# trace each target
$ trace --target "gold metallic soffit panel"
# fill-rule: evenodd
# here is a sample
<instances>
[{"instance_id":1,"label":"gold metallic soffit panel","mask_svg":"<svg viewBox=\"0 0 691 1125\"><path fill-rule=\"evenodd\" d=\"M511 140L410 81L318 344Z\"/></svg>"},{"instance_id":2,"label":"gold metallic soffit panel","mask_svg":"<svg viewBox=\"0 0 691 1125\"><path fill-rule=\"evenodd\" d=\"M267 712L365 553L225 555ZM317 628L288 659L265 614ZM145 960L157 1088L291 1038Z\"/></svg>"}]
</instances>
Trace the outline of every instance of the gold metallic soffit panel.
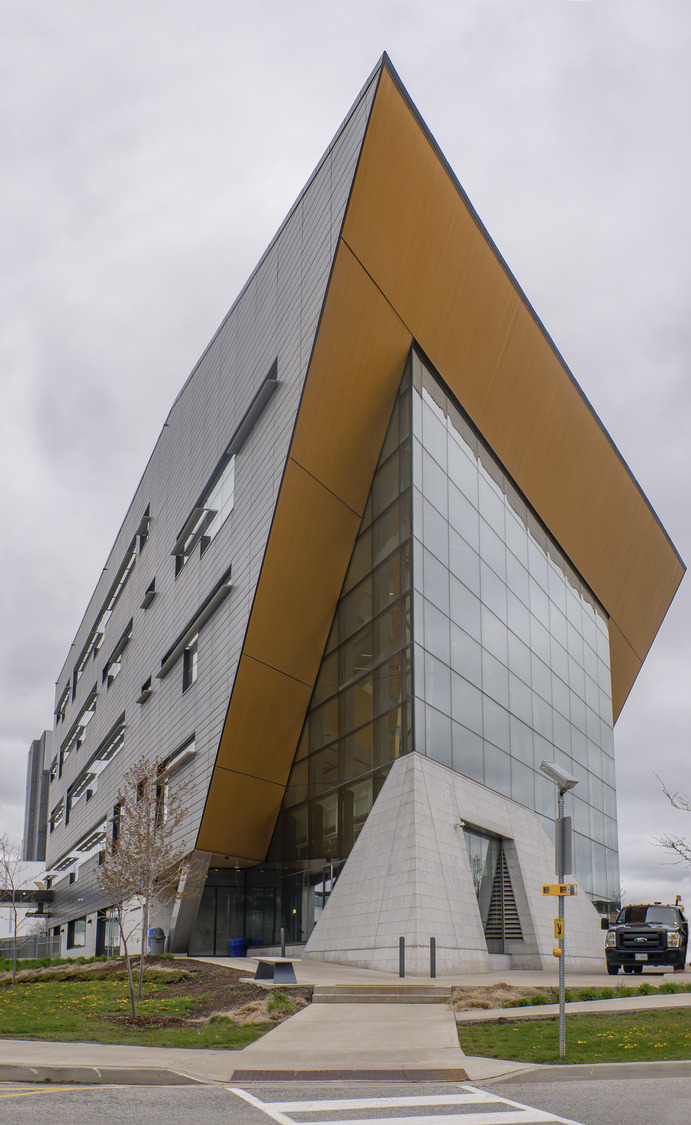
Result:
<instances>
[{"instance_id":1,"label":"gold metallic soffit panel","mask_svg":"<svg viewBox=\"0 0 691 1125\"><path fill-rule=\"evenodd\" d=\"M385 70L376 96L343 229L343 237L441 375L607 611L624 643L611 645L614 713L617 717L683 576L684 566L641 491L488 240L391 75Z\"/></svg>"},{"instance_id":2,"label":"gold metallic soffit panel","mask_svg":"<svg viewBox=\"0 0 691 1125\"><path fill-rule=\"evenodd\" d=\"M412 341L411 336L349 250L341 245L338 249L293 436L200 829L196 848L257 862L265 858L378 459Z\"/></svg>"},{"instance_id":3,"label":"gold metallic soffit panel","mask_svg":"<svg viewBox=\"0 0 691 1125\"><path fill-rule=\"evenodd\" d=\"M219 851L244 860L255 860L264 856L266 852L266 837L270 838L283 796L284 786L216 767L214 772L196 846L197 851ZM226 847L225 837L238 844L238 848Z\"/></svg>"},{"instance_id":4,"label":"gold metallic soffit panel","mask_svg":"<svg viewBox=\"0 0 691 1125\"><path fill-rule=\"evenodd\" d=\"M385 69L375 98L310 365L226 721L197 844L199 848L261 861L266 853L315 678L409 347L416 339L610 615L614 717L618 715L685 570L648 503L472 213L463 196L390 74ZM267 681L256 670L262 664L275 673L289 715L252 727L251 716L267 709Z\"/></svg>"}]
</instances>

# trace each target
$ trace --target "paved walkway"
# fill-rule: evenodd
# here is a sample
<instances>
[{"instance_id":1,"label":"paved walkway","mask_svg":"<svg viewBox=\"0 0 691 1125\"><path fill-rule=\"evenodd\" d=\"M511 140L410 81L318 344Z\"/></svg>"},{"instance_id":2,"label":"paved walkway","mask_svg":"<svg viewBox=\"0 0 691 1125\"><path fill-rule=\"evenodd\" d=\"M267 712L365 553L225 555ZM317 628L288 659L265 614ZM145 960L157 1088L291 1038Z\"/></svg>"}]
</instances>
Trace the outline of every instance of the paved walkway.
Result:
<instances>
[{"instance_id":1,"label":"paved walkway","mask_svg":"<svg viewBox=\"0 0 691 1125\"><path fill-rule=\"evenodd\" d=\"M458 986L488 986L503 982L518 986L535 987L558 986L558 966L555 958L554 970L495 970L480 974L476 972L458 972L437 976L433 983L429 977L409 976L399 983L414 984L437 983ZM308 959L293 961L298 984L319 984L398 983L400 979L397 974ZM642 976L620 975L614 978L607 974L603 959L602 971L569 971L567 964L566 988L614 987L618 984L636 986L648 980L656 987L666 979L691 984L691 971L684 973L647 973ZM246 971L253 976L257 958L201 957L195 959L229 966Z\"/></svg>"},{"instance_id":2,"label":"paved walkway","mask_svg":"<svg viewBox=\"0 0 691 1125\"><path fill-rule=\"evenodd\" d=\"M0 1039L0 1080L156 1084L304 1080L348 1080L387 1079L393 1081L480 1081L502 1076L543 1072L552 1069L502 1060L466 1057L458 1045L456 1019L464 1022L508 1016L506 1010L453 1013L442 1004L335 1004L312 1004L242 1051L206 1050ZM321 984L398 983L398 976L304 960L295 964L298 983ZM487 985L501 982L530 986L556 984L557 972L512 971L502 973L466 974L437 978L436 984ZM568 1011L620 1010L628 1008L691 1007L691 993L571 1004ZM567 974L568 988L613 985L605 973ZM556 1005L511 1010L511 1020L556 1013ZM243 959L215 959L251 972L254 963ZM691 1062L666 1065L676 1073L691 1074ZM567 1068L570 1075L586 1070L591 1077L598 1068ZM433 983L418 977L408 978L405 983ZM627 1074L635 1073L636 1064L622 1064ZM674 979L691 981L691 973ZM553 1068L562 1078L563 1067ZM650 1070L650 1064L637 1064Z\"/></svg>"}]
</instances>

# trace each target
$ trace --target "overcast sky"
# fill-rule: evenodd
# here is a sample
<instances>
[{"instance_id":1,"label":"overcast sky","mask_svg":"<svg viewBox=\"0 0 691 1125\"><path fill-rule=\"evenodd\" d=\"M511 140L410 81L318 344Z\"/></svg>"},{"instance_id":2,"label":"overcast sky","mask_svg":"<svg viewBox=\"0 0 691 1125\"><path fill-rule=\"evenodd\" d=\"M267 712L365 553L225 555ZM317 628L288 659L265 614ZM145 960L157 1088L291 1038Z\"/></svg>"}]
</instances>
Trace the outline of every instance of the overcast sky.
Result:
<instances>
[{"instance_id":1,"label":"overcast sky","mask_svg":"<svg viewBox=\"0 0 691 1125\"><path fill-rule=\"evenodd\" d=\"M299 192L384 49L392 61L490 233L685 559L691 559L690 213L691 5L688 0L353 0L262 0L0 0L0 318L2 505L0 516L0 829L21 840L27 749L51 722L56 678L172 401ZM631 899L664 899L682 890L691 909L691 872L669 866L651 840L668 830L691 836L691 814L671 814L653 773L691 795L691 579L684 580L616 728L622 882Z\"/></svg>"}]
</instances>

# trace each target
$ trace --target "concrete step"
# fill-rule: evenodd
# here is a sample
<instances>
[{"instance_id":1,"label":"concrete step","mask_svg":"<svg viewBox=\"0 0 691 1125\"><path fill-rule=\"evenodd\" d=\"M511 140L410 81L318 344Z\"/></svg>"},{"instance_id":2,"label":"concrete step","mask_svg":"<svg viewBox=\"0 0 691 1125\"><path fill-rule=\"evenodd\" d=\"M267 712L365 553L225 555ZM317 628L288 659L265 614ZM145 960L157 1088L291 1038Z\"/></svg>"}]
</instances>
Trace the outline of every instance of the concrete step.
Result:
<instances>
[{"instance_id":1,"label":"concrete step","mask_svg":"<svg viewBox=\"0 0 691 1125\"><path fill-rule=\"evenodd\" d=\"M389 996L375 995L366 993L346 996L337 995L325 996L318 996L315 991L312 1003L331 1004L440 1004L447 1002L448 997L430 996L393 995Z\"/></svg>"},{"instance_id":2,"label":"concrete step","mask_svg":"<svg viewBox=\"0 0 691 1125\"><path fill-rule=\"evenodd\" d=\"M412 981L408 979L382 983L356 982L349 984L345 983L319 984L314 986L325 993L332 992L346 993L351 992L365 992L386 994L397 993L423 994L430 993L450 995L454 986L444 983L425 983Z\"/></svg>"},{"instance_id":3,"label":"concrete step","mask_svg":"<svg viewBox=\"0 0 691 1125\"><path fill-rule=\"evenodd\" d=\"M446 985L399 984L372 985L358 984L356 985L318 985L314 987L313 1003L368 1004L379 1003L414 1004L443 1004L449 1001L452 989Z\"/></svg>"}]
</instances>

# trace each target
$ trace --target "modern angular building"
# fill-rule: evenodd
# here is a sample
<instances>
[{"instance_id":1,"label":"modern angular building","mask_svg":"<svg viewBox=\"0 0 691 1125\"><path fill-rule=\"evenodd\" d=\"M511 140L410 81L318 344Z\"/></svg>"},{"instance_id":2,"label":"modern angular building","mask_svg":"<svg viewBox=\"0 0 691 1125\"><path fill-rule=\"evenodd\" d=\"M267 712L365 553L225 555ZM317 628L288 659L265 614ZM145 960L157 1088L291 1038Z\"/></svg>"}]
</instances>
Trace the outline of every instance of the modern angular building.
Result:
<instances>
[{"instance_id":1,"label":"modern angular building","mask_svg":"<svg viewBox=\"0 0 691 1125\"><path fill-rule=\"evenodd\" d=\"M276 944L281 930L305 955L394 970L405 936L408 972L427 973L429 938L436 937L438 971L552 964L554 904L541 896L541 883L554 880L553 822L557 791L538 766L553 760L579 779L566 801L574 826L574 869L581 893L569 903L569 963L601 963L599 917L617 901L619 888L613 727L684 572L684 563L490 238L384 55L283 225L175 400L57 681L46 862L54 892L51 923L69 948L106 949L113 943L108 907L96 887L97 859L110 830L122 772L144 753L161 759L170 786L192 779L185 838L204 886L199 898L160 908L171 950L208 955L227 953L229 938Z\"/></svg>"},{"instance_id":2,"label":"modern angular building","mask_svg":"<svg viewBox=\"0 0 691 1125\"><path fill-rule=\"evenodd\" d=\"M23 859L27 861L43 862L46 858L46 841L50 792L50 777L47 765L51 759L51 731L44 731L39 739L33 740L28 753L24 829L22 848Z\"/></svg>"}]
</instances>

